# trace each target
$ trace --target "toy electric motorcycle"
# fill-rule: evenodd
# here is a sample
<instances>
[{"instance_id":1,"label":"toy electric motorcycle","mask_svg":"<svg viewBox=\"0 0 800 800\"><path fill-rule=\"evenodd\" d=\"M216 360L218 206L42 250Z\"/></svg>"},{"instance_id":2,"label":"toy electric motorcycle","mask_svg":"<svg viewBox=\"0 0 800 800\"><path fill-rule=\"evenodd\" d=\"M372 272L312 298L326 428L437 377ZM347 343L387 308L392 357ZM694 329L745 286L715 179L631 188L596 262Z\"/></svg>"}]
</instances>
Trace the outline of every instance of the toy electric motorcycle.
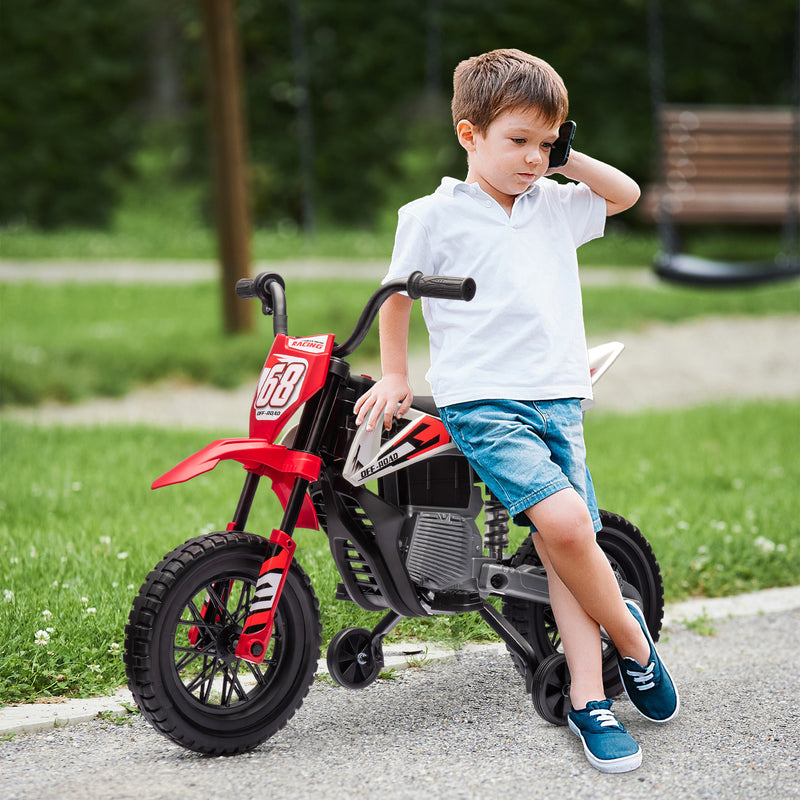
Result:
<instances>
[{"instance_id":1,"label":"toy electric motorcycle","mask_svg":"<svg viewBox=\"0 0 800 800\"><path fill-rule=\"evenodd\" d=\"M384 614L374 629L347 627L332 637L326 656L331 677L343 686L358 690L376 679L383 665L382 640L405 617L477 612L505 643L540 716L555 724L565 724L569 706L569 675L549 601L547 577L529 536L515 553L508 555L508 511L490 495L451 441L431 398L416 397L411 410L388 431L356 426L353 404L373 381L351 373L346 359L362 342L385 298L404 290L409 296L471 300L477 287L471 279L426 277L417 271L406 281L391 281L373 293L350 337L339 345L332 334L298 338L288 336L284 279L271 272L237 283L239 297L260 299L265 315L273 315L274 341L260 376L250 412L249 437L214 441L154 481L153 488L185 481L230 458L241 463L247 473L236 510L226 529L191 539L167 555L148 576L135 599L125 631L124 655L129 688L145 718L160 732L188 749L207 754L231 755L253 749L284 726L304 700L316 673L322 640L319 605L310 581L294 558L294 528L324 529L340 579L335 598ZM624 596L640 604L654 640L658 638L663 614L663 584L653 550L637 528L622 517L602 511L598 542L612 565ZM266 476L284 508L282 520L268 538L245 530L257 487ZM612 643L604 642L604 679L607 697L622 692ZM613 343L589 351L594 381L608 368L623 347ZM300 420L277 442L288 421L297 415ZM483 510L486 530L481 534L475 520ZM502 613L488 600L500 597Z\"/></svg>"}]
</instances>

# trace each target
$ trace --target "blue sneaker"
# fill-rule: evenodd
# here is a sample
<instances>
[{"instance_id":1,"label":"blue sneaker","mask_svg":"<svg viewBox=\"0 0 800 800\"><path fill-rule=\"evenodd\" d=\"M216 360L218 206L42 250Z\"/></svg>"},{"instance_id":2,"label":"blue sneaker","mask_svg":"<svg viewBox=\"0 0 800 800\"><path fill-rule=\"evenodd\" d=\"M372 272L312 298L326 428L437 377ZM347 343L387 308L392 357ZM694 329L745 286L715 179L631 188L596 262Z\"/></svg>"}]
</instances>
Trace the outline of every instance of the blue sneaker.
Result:
<instances>
[{"instance_id":1,"label":"blue sneaker","mask_svg":"<svg viewBox=\"0 0 800 800\"><path fill-rule=\"evenodd\" d=\"M619 671L627 696L641 715L652 722L661 723L671 721L679 712L679 698L677 690L664 664L658 655L639 606L627 599L626 604L643 631L650 645L650 657L647 665L643 667L635 659L617 657Z\"/></svg>"},{"instance_id":2,"label":"blue sneaker","mask_svg":"<svg viewBox=\"0 0 800 800\"><path fill-rule=\"evenodd\" d=\"M610 699L600 701L589 701L585 709L569 712L568 723L570 730L581 738L584 751L590 763L598 770L608 773L618 773L630 771L640 767L642 760L641 748L625 729L610 710L612 703Z\"/></svg>"}]
</instances>

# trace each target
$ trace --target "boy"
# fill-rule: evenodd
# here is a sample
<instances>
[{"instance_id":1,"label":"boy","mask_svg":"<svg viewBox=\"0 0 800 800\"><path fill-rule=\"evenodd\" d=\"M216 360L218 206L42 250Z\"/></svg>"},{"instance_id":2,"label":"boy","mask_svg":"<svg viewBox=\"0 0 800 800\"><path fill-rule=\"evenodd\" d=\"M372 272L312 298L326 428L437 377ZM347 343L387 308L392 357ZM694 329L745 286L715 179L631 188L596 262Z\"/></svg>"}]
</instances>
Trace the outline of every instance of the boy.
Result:
<instances>
[{"instance_id":1,"label":"boy","mask_svg":"<svg viewBox=\"0 0 800 800\"><path fill-rule=\"evenodd\" d=\"M564 166L549 171L549 154L567 114L567 92L559 75L546 62L517 50L496 50L460 63L454 72L453 120L458 141L467 153L468 171L465 182L445 177L435 193L400 208L394 252L386 280L405 277L413 271L475 278L478 290L472 303L423 299L423 310L430 337L431 367L428 376L444 424L481 479L506 506L519 524L530 524L536 549L547 571L551 601L571 675L570 729L580 737L589 762L603 772L625 772L641 765L641 749L612 713L602 682L601 625L616 645L621 676L630 700L647 719L665 723L678 713L678 694L658 656L638 607L624 602L612 571L594 536L601 523L586 463L580 399L592 397L575 248L603 233L605 217L630 208L640 196L637 184L617 169L573 150ZM382 417L386 427L409 409L413 396L407 377L407 341L411 299L399 293L385 302L380 315L382 379L356 402L357 420L372 429ZM544 177L556 172L577 183L561 184Z\"/></svg>"}]
</instances>

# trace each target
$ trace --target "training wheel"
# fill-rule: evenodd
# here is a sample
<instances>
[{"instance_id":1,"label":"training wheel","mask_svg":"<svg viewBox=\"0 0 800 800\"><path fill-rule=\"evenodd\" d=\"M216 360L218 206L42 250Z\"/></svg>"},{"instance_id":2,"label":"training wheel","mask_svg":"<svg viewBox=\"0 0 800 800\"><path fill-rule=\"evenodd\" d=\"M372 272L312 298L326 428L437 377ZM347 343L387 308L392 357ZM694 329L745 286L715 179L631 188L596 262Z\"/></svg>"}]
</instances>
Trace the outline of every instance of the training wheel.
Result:
<instances>
[{"instance_id":1,"label":"training wheel","mask_svg":"<svg viewBox=\"0 0 800 800\"><path fill-rule=\"evenodd\" d=\"M378 677L381 665L378 660L380 648L375 652L372 645L372 633L365 628L352 627L340 630L332 639L327 650L326 660L330 675L340 685L349 689L362 689L369 685Z\"/></svg>"},{"instance_id":2,"label":"training wheel","mask_svg":"<svg viewBox=\"0 0 800 800\"><path fill-rule=\"evenodd\" d=\"M535 709L542 718L555 725L566 725L571 706L569 694L570 690L570 674L564 654L559 652L549 656L540 663L533 677L532 698Z\"/></svg>"}]
</instances>

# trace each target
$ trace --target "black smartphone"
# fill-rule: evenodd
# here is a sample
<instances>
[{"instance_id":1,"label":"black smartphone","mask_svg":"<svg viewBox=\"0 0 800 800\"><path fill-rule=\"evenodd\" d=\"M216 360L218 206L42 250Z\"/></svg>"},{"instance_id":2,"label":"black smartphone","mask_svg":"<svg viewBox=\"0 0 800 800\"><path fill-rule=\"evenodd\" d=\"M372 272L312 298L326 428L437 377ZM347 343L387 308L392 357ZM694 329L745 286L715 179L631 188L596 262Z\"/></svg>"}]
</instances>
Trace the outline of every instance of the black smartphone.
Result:
<instances>
[{"instance_id":1,"label":"black smartphone","mask_svg":"<svg viewBox=\"0 0 800 800\"><path fill-rule=\"evenodd\" d=\"M572 141L576 127L576 123L572 121L567 121L560 126L557 140L550 151L549 164L550 169L561 167L567 163Z\"/></svg>"}]
</instances>

